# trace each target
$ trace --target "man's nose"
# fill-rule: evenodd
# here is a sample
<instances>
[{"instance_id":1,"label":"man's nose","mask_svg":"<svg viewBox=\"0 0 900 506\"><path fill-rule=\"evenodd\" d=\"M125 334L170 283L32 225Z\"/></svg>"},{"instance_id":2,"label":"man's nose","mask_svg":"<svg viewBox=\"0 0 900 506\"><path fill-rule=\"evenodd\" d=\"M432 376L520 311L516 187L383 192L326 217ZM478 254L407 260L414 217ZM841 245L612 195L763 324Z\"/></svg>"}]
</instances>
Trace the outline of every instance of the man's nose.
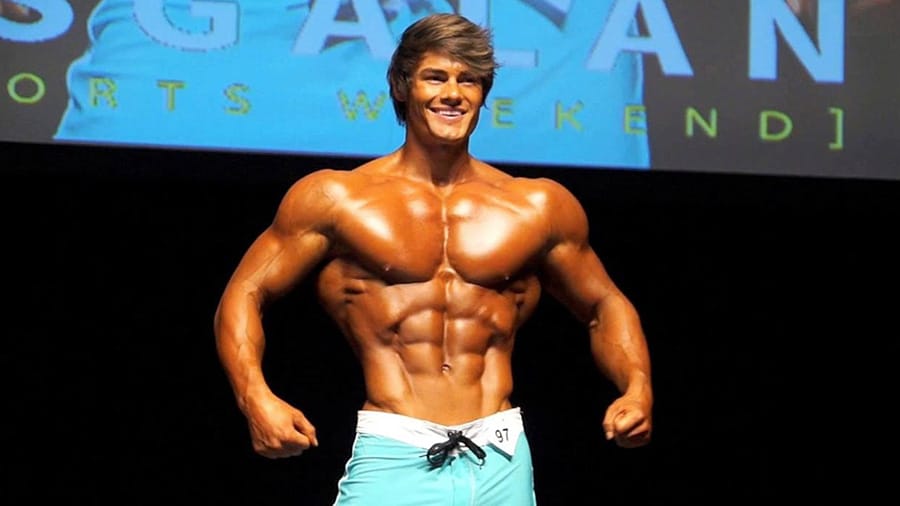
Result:
<instances>
[{"instance_id":1,"label":"man's nose","mask_svg":"<svg viewBox=\"0 0 900 506\"><path fill-rule=\"evenodd\" d=\"M443 91L443 99L449 101L457 101L461 100L461 96L460 89L458 82L453 79L449 79L445 84Z\"/></svg>"}]
</instances>

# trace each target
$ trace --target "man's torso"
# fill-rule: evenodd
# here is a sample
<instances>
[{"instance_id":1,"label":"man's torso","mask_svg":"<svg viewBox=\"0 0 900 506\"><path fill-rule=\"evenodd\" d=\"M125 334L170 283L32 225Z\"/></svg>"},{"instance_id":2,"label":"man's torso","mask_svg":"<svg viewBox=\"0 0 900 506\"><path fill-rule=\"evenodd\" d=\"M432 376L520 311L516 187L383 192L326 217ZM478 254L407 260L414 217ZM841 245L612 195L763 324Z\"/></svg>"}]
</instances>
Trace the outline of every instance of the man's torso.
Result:
<instances>
[{"instance_id":1,"label":"man's torso","mask_svg":"<svg viewBox=\"0 0 900 506\"><path fill-rule=\"evenodd\" d=\"M445 423L460 423L510 407L508 399L512 386L510 361L516 329L528 318L540 295L536 262L547 241L549 226L540 182L492 175L443 188L394 176L356 174L334 212L333 257L323 268L319 279L319 296L360 356L368 388L369 407Z\"/></svg>"}]
</instances>

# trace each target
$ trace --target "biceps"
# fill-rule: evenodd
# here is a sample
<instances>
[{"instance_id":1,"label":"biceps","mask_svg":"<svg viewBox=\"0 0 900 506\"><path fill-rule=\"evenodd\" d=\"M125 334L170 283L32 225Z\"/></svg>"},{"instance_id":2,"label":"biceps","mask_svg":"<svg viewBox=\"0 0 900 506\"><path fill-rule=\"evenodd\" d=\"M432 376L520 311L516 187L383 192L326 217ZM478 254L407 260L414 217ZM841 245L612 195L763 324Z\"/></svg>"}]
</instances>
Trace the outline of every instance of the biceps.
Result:
<instances>
[{"instance_id":1,"label":"biceps","mask_svg":"<svg viewBox=\"0 0 900 506\"><path fill-rule=\"evenodd\" d=\"M242 259L235 273L234 281L242 284L248 289L260 292L259 295L265 297L273 295L278 296L287 292L308 274L325 255L328 249L328 241L321 234L309 232L290 237L282 236L271 230L267 230L255 240Z\"/></svg>"},{"instance_id":2,"label":"biceps","mask_svg":"<svg viewBox=\"0 0 900 506\"><path fill-rule=\"evenodd\" d=\"M593 317L597 306L605 297L618 291L599 258L589 246L582 246L561 244L552 250L548 256L545 268L545 283L551 293L572 311L581 321L588 321Z\"/></svg>"}]
</instances>

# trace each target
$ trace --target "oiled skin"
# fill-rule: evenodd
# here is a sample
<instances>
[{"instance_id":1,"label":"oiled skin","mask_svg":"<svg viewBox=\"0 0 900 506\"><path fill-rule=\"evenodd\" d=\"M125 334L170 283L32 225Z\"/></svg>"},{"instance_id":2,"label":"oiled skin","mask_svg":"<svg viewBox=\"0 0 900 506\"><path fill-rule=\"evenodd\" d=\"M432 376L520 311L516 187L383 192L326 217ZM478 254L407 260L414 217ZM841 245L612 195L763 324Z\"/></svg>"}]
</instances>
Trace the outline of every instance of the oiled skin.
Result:
<instances>
[{"instance_id":1,"label":"oiled skin","mask_svg":"<svg viewBox=\"0 0 900 506\"><path fill-rule=\"evenodd\" d=\"M476 124L483 99L481 87L462 63L439 53L425 54L404 98L408 112L406 141L399 150L349 171L322 169L303 177L286 192L272 224L250 246L225 289L214 320L219 354L241 409L247 417L255 450L268 458L291 456L317 445L315 428L303 412L275 396L265 382L261 366L265 340L262 322L263 308L313 272L318 272L318 296L357 354L364 375L367 399L362 409L392 412L448 425L464 423L511 407L513 380L511 358L518 329L532 313L543 288L563 302L587 327L596 364L623 394L607 408L602 430L623 447L641 446L650 441L652 401L649 354L636 310L611 280L588 241L588 222L582 207L568 190L548 178L515 178L470 156L467 144Z\"/></svg>"},{"instance_id":2,"label":"oiled skin","mask_svg":"<svg viewBox=\"0 0 900 506\"><path fill-rule=\"evenodd\" d=\"M484 176L442 191L414 181L384 176L390 158L363 168L338 185L347 195L335 211L347 239L342 241L341 253L323 269L318 289L328 311L335 317L359 354L368 387L366 408L395 412L448 424L462 423L510 407L508 399L512 390L511 359L515 332L532 311L540 295L540 286L534 270L535 259L542 251L549 222L529 199L541 200L540 185L531 181L515 180L483 165Z\"/></svg>"}]
</instances>

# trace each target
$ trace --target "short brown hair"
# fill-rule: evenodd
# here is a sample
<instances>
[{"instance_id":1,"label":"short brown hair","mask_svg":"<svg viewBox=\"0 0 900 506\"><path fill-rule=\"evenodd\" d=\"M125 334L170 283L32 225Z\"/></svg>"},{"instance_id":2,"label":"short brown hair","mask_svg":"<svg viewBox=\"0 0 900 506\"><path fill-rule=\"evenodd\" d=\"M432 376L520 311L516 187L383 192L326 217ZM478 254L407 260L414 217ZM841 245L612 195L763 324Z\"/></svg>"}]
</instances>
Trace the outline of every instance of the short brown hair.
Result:
<instances>
[{"instance_id":1,"label":"short brown hair","mask_svg":"<svg viewBox=\"0 0 900 506\"><path fill-rule=\"evenodd\" d=\"M457 14L439 13L427 16L415 22L406 28L393 55L387 73L387 77L397 121L402 125L406 122L406 106L404 101L399 101L396 97L395 91L401 89L408 94L411 75L427 51L445 54L466 64L480 81L485 100L492 87L495 75L499 65L495 59L491 35L490 31Z\"/></svg>"}]
</instances>

